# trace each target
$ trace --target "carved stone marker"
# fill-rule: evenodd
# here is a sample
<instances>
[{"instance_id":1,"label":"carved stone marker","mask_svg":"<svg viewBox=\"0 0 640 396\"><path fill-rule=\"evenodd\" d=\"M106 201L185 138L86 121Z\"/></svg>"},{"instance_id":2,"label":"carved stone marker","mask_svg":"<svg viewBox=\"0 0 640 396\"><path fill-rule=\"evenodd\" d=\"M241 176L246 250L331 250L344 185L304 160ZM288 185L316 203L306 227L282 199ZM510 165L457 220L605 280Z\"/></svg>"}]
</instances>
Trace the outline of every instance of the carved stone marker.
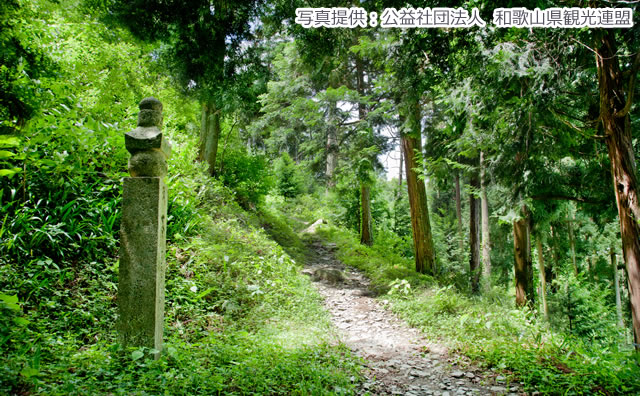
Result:
<instances>
[{"instance_id":1,"label":"carved stone marker","mask_svg":"<svg viewBox=\"0 0 640 396\"><path fill-rule=\"evenodd\" d=\"M164 139L161 131L162 119L162 103L151 96L141 101L137 128L125 134L125 145L131 156L128 167L131 177L125 178L123 187L121 231L118 295L119 320L118 327L121 342L124 346L149 347L160 351L162 347L164 309L167 202L167 188L162 178L167 174L167 163L171 150L170 144Z\"/></svg>"}]
</instances>

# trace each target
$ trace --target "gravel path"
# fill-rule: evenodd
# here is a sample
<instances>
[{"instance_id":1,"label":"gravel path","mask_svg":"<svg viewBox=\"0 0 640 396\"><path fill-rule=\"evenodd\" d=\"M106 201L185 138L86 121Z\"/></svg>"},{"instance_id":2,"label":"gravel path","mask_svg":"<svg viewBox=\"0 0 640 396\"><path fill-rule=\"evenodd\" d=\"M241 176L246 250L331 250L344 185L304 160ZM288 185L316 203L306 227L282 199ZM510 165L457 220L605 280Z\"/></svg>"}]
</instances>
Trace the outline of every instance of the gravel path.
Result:
<instances>
[{"instance_id":1,"label":"gravel path","mask_svg":"<svg viewBox=\"0 0 640 396\"><path fill-rule=\"evenodd\" d=\"M359 394L388 395L440 395L444 396L465 395L524 395L516 384L505 385L504 378L491 372L485 373L465 363L469 361L462 357L449 356L446 348L429 342L416 330L397 318L370 295L368 280L357 270L346 267L334 257L333 250L336 246L315 241L309 244L312 254L303 272L311 277L320 293L324 298L326 308L331 314L333 323L341 332L342 340L356 355L366 359L365 381L360 385Z\"/></svg>"}]
</instances>

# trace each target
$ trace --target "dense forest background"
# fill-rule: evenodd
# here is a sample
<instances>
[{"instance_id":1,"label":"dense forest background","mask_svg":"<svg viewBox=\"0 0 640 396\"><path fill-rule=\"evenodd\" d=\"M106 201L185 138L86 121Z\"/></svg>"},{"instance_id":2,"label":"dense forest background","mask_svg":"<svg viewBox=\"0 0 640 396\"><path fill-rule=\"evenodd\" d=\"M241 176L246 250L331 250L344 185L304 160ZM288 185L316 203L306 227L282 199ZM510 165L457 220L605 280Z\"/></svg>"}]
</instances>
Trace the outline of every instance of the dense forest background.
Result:
<instances>
[{"instance_id":1,"label":"dense forest background","mask_svg":"<svg viewBox=\"0 0 640 396\"><path fill-rule=\"evenodd\" d=\"M499 29L494 27L462 29L304 28L294 22L296 7L335 7L315 1L234 1L4 0L0 5L0 308L0 390L10 394L178 393L352 393L360 374L360 362L333 340L335 333L307 279L298 272L308 253L299 231L324 218L318 237L337 246L339 259L366 272L392 310L425 333L487 367L521 381L527 390L555 394L632 394L640 391L640 234L637 169L639 108L640 29ZM115 333L121 186L128 165L123 134L134 128L140 99L154 95L164 103L164 131L174 147L167 178L169 189L165 356L154 361L146 349L122 350ZM486 22L497 7L631 7L637 25L640 11L635 2L469 1L428 5L478 9ZM355 5L373 11L407 6L401 1L360 1ZM395 170L384 169L383 158L395 157Z\"/></svg>"}]
</instances>

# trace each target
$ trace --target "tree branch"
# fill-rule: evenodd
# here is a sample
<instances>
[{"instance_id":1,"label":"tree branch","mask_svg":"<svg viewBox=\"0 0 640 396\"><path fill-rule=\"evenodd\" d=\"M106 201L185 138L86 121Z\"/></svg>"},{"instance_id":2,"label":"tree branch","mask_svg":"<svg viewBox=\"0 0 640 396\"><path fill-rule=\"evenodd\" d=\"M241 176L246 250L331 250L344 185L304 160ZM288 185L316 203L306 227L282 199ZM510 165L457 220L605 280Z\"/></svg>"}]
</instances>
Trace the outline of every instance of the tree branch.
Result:
<instances>
[{"instance_id":1,"label":"tree branch","mask_svg":"<svg viewBox=\"0 0 640 396\"><path fill-rule=\"evenodd\" d=\"M549 111L555 115L558 119L558 120L566 125L572 129L576 131L584 137L588 138L599 139L604 139L605 137L606 136L599 135L595 135L595 134L590 136L585 133L582 129L574 125L570 122L561 117L561 114L565 116L570 117L570 116L550 107Z\"/></svg>"},{"instance_id":2,"label":"tree branch","mask_svg":"<svg viewBox=\"0 0 640 396\"><path fill-rule=\"evenodd\" d=\"M620 111L614 114L614 116L619 118L624 117L629 113L633 100L634 93L635 87L635 82L640 65L640 51L637 52L634 62L630 70L629 84L628 93L628 97L624 108Z\"/></svg>"}]
</instances>

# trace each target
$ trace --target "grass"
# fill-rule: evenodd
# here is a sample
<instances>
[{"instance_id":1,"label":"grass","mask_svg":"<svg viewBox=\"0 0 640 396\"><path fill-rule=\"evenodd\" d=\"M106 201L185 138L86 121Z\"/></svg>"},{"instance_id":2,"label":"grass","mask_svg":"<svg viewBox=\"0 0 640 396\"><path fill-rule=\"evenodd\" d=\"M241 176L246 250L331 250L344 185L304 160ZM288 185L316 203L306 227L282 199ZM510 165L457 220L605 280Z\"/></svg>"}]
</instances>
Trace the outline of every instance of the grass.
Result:
<instances>
[{"instance_id":1,"label":"grass","mask_svg":"<svg viewBox=\"0 0 640 396\"><path fill-rule=\"evenodd\" d=\"M4 319L0 329L0 394L92 395L99 394L134 395L161 394L351 394L360 378L360 362L338 342L327 313L323 310L320 297L300 271L305 255L304 245L285 221L269 211L247 212L234 202L232 193L216 181L206 177L187 155L178 153L172 166L175 177L169 180L171 205L169 217L175 219L168 229L164 352L158 360L153 361L151 351L144 349L126 349L119 345L115 329L118 262L115 257L104 257L100 260L70 262L45 258L33 260L23 265L0 258L0 310Z\"/></svg>"}]
</instances>

